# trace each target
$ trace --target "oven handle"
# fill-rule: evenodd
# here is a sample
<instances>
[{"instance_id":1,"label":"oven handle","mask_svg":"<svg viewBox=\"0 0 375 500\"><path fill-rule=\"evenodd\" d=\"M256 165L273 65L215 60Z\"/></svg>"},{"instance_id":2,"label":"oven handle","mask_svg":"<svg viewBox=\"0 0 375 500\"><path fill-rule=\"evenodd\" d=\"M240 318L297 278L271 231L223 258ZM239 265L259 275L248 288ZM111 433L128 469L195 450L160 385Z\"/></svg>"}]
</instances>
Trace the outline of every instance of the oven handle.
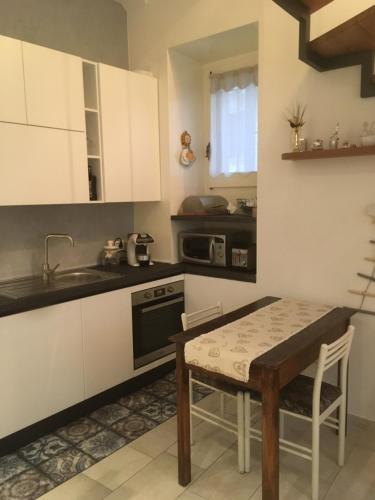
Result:
<instances>
[{"instance_id":1,"label":"oven handle","mask_svg":"<svg viewBox=\"0 0 375 500\"><path fill-rule=\"evenodd\" d=\"M179 297L179 298L166 301L160 303L152 306L142 308L141 311L141 313L145 313L154 310L159 309L163 307L178 303L180 302L184 302L184 297Z\"/></svg>"},{"instance_id":2,"label":"oven handle","mask_svg":"<svg viewBox=\"0 0 375 500\"><path fill-rule=\"evenodd\" d=\"M215 239L213 236L210 240L209 254L209 258L210 264L214 264L215 258L214 249L215 251Z\"/></svg>"}]
</instances>

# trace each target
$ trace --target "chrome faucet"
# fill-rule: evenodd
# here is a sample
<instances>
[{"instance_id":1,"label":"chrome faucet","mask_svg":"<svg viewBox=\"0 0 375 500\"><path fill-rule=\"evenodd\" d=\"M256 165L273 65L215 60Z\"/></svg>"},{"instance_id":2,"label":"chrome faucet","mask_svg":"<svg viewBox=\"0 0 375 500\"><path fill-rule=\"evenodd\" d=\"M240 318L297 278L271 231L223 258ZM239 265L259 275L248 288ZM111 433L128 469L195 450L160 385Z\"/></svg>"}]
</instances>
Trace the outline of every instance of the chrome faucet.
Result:
<instances>
[{"instance_id":1,"label":"chrome faucet","mask_svg":"<svg viewBox=\"0 0 375 500\"><path fill-rule=\"evenodd\" d=\"M44 263L42 267L43 274L42 279L47 282L53 275L60 264L58 264L53 268L51 269L49 264L48 257L48 251L49 239L54 238L63 238L69 240L72 247L74 246L74 240L70 235L66 234L49 234L45 237L44 248Z\"/></svg>"}]
</instances>

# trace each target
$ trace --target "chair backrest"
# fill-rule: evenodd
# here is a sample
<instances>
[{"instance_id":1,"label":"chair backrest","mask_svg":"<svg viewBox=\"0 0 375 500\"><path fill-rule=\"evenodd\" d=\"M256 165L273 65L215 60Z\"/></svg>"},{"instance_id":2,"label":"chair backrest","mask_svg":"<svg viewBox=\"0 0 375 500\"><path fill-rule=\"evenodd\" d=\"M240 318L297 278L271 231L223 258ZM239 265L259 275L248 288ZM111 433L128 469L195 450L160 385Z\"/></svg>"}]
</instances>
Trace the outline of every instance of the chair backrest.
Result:
<instances>
[{"instance_id":1,"label":"chair backrest","mask_svg":"<svg viewBox=\"0 0 375 500\"><path fill-rule=\"evenodd\" d=\"M222 303L219 301L216 305L212 306L190 313L182 313L181 318L184 331L188 329L206 322L216 318L222 315L223 313Z\"/></svg>"},{"instance_id":2,"label":"chair backrest","mask_svg":"<svg viewBox=\"0 0 375 500\"><path fill-rule=\"evenodd\" d=\"M321 388L324 372L340 361L341 361L339 383L344 398L346 398L348 361L352 343L353 335L355 330L354 326L350 325L345 333L337 340L329 345L325 344L322 344L320 352L314 385L313 402L314 411L318 411L320 407L320 398Z\"/></svg>"}]
</instances>

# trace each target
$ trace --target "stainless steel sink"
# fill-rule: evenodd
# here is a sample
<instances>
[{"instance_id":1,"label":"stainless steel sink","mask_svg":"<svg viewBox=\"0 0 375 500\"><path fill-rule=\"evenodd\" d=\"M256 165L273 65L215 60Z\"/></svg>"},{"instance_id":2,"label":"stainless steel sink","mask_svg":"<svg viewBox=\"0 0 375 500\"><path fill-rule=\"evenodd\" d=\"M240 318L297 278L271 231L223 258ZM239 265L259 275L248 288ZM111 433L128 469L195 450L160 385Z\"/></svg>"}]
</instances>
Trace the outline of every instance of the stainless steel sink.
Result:
<instances>
[{"instance_id":1,"label":"stainless steel sink","mask_svg":"<svg viewBox=\"0 0 375 500\"><path fill-rule=\"evenodd\" d=\"M117 273L108 272L91 269L81 269L83 270L72 271L59 273L55 275L47 282L43 281L41 277L36 277L16 280L0 283L0 296L16 299L48 293L54 291L103 281L119 277Z\"/></svg>"},{"instance_id":2,"label":"stainless steel sink","mask_svg":"<svg viewBox=\"0 0 375 500\"><path fill-rule=\"evenodd\" d=\"M66 283L69 284L78 284L91 283L96 281L100 281L104 278L101 273L97 272L77 271L78 272L62 273L57 275L52 279L57 285Z\"/></svg>"}]
</instances>

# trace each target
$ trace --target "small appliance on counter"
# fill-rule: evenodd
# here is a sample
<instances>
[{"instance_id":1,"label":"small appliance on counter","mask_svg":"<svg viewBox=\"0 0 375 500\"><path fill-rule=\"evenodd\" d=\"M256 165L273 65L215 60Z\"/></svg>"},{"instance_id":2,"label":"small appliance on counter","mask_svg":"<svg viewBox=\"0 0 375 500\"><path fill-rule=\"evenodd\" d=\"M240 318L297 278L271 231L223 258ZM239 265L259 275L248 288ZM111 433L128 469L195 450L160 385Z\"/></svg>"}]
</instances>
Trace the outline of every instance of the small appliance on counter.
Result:
<instances>
[{"instance_id":1,"label":"small appliance on counter","mask_svg":"<svg viewBox=\"0 0 375 500\"><path fill-rule=\"evenodd\" d=\"M203 229L192 232L183 232L179 233L179 256L181 261L184 262L221 267L237 267L252 270L256 270L256 245L253 239L254 237L252 232L248 231L226 230L228 229L211 231Z\"/></svg>"},{"instance_id":2,"label":"small appliance on counter","mask_svg":"<svg viewBox=\"0 0 375 500\"><path fill-rule=\"evenodd\" d=\"M125 260L125 250L123 247L123 242L121 238L115 238L117 239L107 241L104 247L100 257L100 261L101 265L106 266L118 266L121 262Z\"/></svg>"},{"instance_id":3,"label":"small appliance on counter","mask_svg":"<svg viewBox=\"0 0 375 500\"><path fill-rule=\"evenodd\" d=\"M217 195L204 195L200 196L190 196L184 199L178 212L179 215L219 215L228 214L228 201L224 197Z\"/></svg>"},{"instance_id":4,"label":"small appliance on counter","mask_svg":"<svg viewBox=\"0 0 375 500\"><path fill-rule=\"evenodd\" d=\"M135 267L153 265L151 259L150 244L154 243L154 240L152 236L146 233L129 233L128 237L127 246L127 256L128 264Z\"/></svg>"}]
</instances>

